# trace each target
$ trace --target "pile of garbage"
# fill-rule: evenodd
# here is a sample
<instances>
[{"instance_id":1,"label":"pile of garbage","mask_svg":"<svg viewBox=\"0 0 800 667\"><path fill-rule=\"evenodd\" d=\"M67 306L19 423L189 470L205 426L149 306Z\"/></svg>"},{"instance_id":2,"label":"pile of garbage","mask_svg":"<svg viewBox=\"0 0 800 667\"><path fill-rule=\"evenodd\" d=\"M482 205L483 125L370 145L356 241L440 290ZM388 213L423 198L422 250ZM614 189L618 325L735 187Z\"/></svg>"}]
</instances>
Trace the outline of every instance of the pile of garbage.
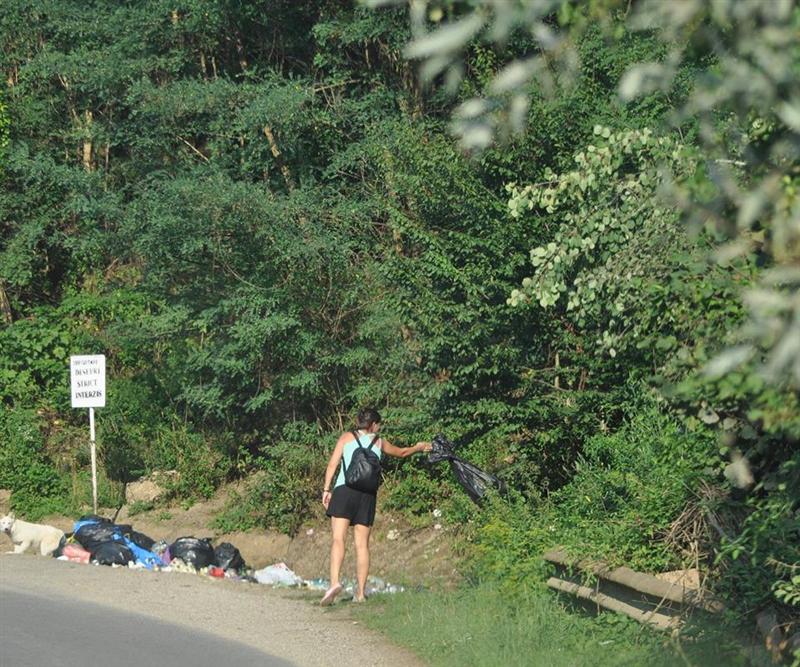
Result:
<instances>
[{"instance_id":1,"label":"pile of garbage","mask_svg":"<svg viewBox=\"0 0 800 667\"><path fill-rule=\"evenodd\" d=\"M245 562L236 546L227 542L221 543L215 548L209 539L189 536L179 538L170 544L164 541L158 542L127 524L117 524L108 519L94 515L87 515L75 522L72 533L60 546L54 554L58 559L83 563L144 568L150 570L200 572L211 576L246 579L249 575Z\"/></svg>"},{"instance_id":2,"label":"pile of garbage","mask_svg":"<svg viewBox=\"0 0 800 667\"><path fill-rule=\"evenodd\" d=\"M248 568L238 549L232 543L224 542L214 547L209 538L181 537L171 543L156 541L127 524L117 524L108 519L94 515L86 515L75 522L72 533L62 543L53 555L60 560L101 565L122 566L165 572L183 572L275 586L306 588L323 591L331 587L327 579L303 579L281 561L256 571ZM388 583L377 577L369 577L366 594L402 592L404 587ZM353 594L355 582L343 579L344 591Z\"/></svg>"}]
</instances>

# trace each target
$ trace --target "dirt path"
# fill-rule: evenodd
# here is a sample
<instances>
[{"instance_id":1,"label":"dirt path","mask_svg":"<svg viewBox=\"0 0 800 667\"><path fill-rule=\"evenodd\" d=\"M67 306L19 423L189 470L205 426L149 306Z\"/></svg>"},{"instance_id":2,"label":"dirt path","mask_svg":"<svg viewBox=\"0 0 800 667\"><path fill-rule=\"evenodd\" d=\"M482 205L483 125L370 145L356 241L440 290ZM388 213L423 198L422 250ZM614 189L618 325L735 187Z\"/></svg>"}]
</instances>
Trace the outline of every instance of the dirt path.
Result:
<instances>
[{"instance_id":1,"label":"dirt path","mask_svg":"<svg viewBox=\"0 0 800 667\"><path fill-rule=\"evenodd\" d=\"M18 555L1 554L0 559L0 601L3 590L22 591L85 600L214 634L227 639L240 642L303 666L379 666L418 667L423 664L411 653L392 645L351 618L345 601L325 610L317 605L318 595L254 584L240 583L181 573L162 573L70 563L28 554Z\"/></svg>"},{"instance_id":2,"label":"dirt path","mask_svg":"<svg viewBox=\"0 0 800 667\"><path fill-rule=\"evenodd\" d=\"M126 524L156 540L164 540L169 543L182 536L209 537L215 545L228 541L239 549L248 566L257 569L282 561L301 577L308 579L328 576L330 541L329 520L320 512L292 538L272 531L256 530L245 532L224 533L213 528L213 519L227 501L229 489L220 489L212 500L196 503L187 509L175 505L130 515L126 505L117 515L113 509L101 509L98 514ZM450 587L461 579L454 567L451 530L445 519L430 518L428 525L413 526L379 507L370 542L371 560L370 574L390 582L410 587ZM352 533L348 541L342 573L346 579L356 576ZM50 516L40 521L68 532L72 530L76 517ZM10 549L10 541L0 532L0 552ZM0 515L8 510L0 498ZM439 529L434 528L440 522L446 526Z\"/></svg>"}]
</instances>

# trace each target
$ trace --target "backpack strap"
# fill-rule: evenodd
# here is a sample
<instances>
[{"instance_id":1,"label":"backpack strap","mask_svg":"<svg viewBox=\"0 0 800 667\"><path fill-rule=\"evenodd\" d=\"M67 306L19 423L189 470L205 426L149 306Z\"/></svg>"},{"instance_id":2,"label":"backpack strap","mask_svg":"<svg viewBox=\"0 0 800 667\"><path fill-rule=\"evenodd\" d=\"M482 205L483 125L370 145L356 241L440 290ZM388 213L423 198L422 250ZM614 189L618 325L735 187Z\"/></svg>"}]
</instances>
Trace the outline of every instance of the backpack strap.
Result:
<instances>
[{"instance_id":1,"label":"backpack strap","mask_svg":"<svg viewBox=\"0 0 800 667\"><path fill-rule=\"evenodd\" d=\"M361 443L360 439L358 435L355 431L349 432L353 435L357 443L360 448L365 448ZM373 437L371 443L366 447L370 448L374 445L380 435L377 432Z\"/></svg>"}]
</instances>

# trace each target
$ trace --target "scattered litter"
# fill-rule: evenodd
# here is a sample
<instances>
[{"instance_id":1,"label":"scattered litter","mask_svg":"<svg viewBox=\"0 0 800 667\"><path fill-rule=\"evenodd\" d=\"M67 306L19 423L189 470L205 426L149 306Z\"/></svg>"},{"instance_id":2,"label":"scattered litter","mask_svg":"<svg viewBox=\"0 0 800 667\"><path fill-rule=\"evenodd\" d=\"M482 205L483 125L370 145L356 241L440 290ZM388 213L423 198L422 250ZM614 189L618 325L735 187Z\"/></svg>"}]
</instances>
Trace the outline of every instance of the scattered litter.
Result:
<instances>
[{"instance_id":1,"label":"scattered litter","mask_svg":"<svg viewBox=\"0 0 800 667\"><path fill-rule=\"evenodd\" d=\"M393 541L398 539L400 535L400 532L396 529L390 529L387 534L387 540Z\"/></svg>"},{"instance_id":2,"label":"scattered litter","mask_svg":"<svg viewBox=\"0 0 800 667\"><path fill-rule=\"evenodd\" d=\"M313 528L309 528L308 530L307 528L306 535L309 536L313 536L315 531L314 530Z\"/></svg>"},{"instance_id":3,"label":"scattered litter","mask_svg":"<svg viewBox=\"0 0 800 667\"><path fill-rule=\"evenodd\" d=\"M375 594L392 594L402 592L406 589L403 586L389 583L382 579L377 577L368 577L364 593L368 596ZM315 578L317 579L305 580L302 583L303 587L313 590L327 591L330 587L330 580L322 578ZM354 580L344 579L341 581L343 588L343 592L351 596L355 593L356 583Z\"/></svg>"},{"instance_id":4,"label":"scattered litter","mask_svg":"<svg viewBox=\"0 0 800 667\"><path fill-rule=\"evenodd\" d=\"M313 590L317 590L326 591L330 587L328 579L320 578L314 578L316 579L304 580L303 585L308 588Z\"/></svg>"},{"instance_id":5,"label":"scattered litter","mask_svg":"<svg viewBox=\"0 0 800 667\"><path fill-rule=\"evenodd\" d=\"M169 565L172 558L167 541L161 540L153 545L151 551L159 557L162 567Z\"/></svg>"},{"instance_id":6,"label":"scattered litter","mask_svg":"<svg viewBox=\"0 0 800 667\"><path fill-rule=\"evenodd\" d=\"M442 514L442 511L439 509L434 509L432 513L435 518L441 518Z\"/></svg>"},{"instance_id":7,"label":"scattered litter","mask_svg":"<svg viewBox=\"0 0 800 667\"><path fill-rule=\"evenodd\" d=\"M186 563L180 558L173 558L168 567L164 570L193 574L197 574L197 569L190 565Z\"/></svg>"},{"instance_id":8,"label":"scattered litter","mask_svg":"<svg viewBox=\"0 0 800 667\"><path fill-rule=\"evenodd\" d=\"M392 584L378 577L368 577L365 591L367 595L375 594L403 592L405 590L403 586Z\"/></svg>"},{"instance_id":9,"label":"scattered litter","mask_svg":"<svg viewBox=\"0 0 800 667\"><path fill-rule=\"evenodd\" d=\"M442 529L442 525L439 523L437 523L433 526L434 530L440 530Z\"/></svg>"},{"instance_id":10,"label":"scattered litter","mask_svg":"<svg viewBox=\"0 0 800 667\"><path fill-rule=\"evenodd\" d=\"M296 574L282 561L273 565L268 566L254 573L255 578L259 583L266 584L288 586L300 586L304 581Z\"/></svg>"}]
</instances>

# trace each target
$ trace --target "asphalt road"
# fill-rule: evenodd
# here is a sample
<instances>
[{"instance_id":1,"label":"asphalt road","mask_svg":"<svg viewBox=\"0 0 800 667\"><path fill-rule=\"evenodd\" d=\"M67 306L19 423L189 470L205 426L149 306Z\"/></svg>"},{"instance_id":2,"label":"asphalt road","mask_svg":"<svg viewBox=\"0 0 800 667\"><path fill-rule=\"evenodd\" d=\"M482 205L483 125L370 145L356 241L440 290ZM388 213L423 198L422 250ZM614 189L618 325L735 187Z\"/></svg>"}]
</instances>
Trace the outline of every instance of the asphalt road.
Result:
<instances>
[{"instance_id":1,"label":"asphalt road","mask_svg":"<svg viewBox=\"0 0 800 667\"><path fill-rule=\"evenodd\" d=\"M168 623L82 601L65 598L22 593L3 587L0 591L0 667L82 667L89 665L102 665L106 667L144 667L160 664L176 667L251 667L255 665L270 667L286 667L292 664L245 645Z\"/></svg>"},{"instance_id":2,"label":"asphalt road","mask_svg":"<svg viewBox=\"0 0 800 667\"><path fill-rule=\"evenodd\" d=\"M353 604L345 600L326 608L319 607L319 594L176 572L159 572L78 564L29 554L11 555L0 553L0 667L68 665L114 667L126 665L141 667L161 666L224 667L231 665L291 665L311 667L423 667L419 659L364 627L349 611ZM379 610L368 601L359 611Z\"/></svg>"}]
</instances>

